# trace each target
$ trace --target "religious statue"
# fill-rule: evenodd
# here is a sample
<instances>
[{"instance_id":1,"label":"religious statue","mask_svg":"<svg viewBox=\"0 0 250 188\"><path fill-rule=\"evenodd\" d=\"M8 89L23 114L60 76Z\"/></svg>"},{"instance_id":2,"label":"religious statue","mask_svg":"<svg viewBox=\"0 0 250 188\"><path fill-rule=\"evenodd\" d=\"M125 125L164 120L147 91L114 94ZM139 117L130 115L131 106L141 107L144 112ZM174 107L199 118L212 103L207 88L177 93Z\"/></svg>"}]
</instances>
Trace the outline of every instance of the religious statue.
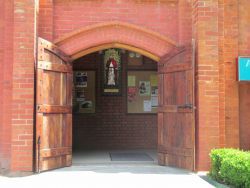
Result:
<instances>
[{"instance_id":1,"label":"religious statue","mask_svg":"<svg viewBox=\"0 0 250 188\"><path fill-rule=\"evenodd\" d=\"M112 48L110 49L105 50L103 58L103 66L102 64L103 70L103 84L103 94L106 95L120 95L121 93L121 56L120 51L121 50Z\"/></svg>"},{"instance_id":2,"label":"religious statue","mask_svg":"<svg viewBox=\"0 0 250 188\"><path fill-rule=\"evenodd\" d=\"M116 61L115 62L114 58L111 57L107 62L106 67L106 79L107 83L105 83L109 86L115 86L117 83L117 71L118 65Z\"/></svg>"}]
</instances>

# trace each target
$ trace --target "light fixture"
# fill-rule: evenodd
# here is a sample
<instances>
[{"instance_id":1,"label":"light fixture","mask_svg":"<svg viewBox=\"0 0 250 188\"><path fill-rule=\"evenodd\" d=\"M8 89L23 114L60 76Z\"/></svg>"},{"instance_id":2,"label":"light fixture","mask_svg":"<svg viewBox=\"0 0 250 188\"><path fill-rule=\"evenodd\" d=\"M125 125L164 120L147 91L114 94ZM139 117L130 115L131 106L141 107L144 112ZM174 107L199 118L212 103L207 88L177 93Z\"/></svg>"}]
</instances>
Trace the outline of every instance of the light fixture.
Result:
<instances>
[{"instance_id":1,"label":"light fixture","mask_svg":"<svg viewBox=\"0 0 250 188\"><path fill-rule=\"evenodd\" d=\"M137 53L135 54L136 58L140 58L141 56L141 54Z\"/></svg>"},{"instance_id":2,"label":"light fixture","mask_svg":"<svg viewBox=\"0 0 250 188\"><path fill-rule=\"evenodd\" d=\"M135 53L131 52L129 52L129 56L130 58L134 58L135 57Z\"/></svg>"}]
</instances>

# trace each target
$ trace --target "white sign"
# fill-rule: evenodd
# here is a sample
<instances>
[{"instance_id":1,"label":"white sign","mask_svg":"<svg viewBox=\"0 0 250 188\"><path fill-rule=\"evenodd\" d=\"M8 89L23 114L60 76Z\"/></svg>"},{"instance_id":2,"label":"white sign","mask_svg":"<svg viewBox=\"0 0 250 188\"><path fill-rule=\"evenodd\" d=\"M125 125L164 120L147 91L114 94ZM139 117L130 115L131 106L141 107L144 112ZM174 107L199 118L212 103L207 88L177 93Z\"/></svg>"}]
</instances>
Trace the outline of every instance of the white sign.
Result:
<instances>
[{"instance_id":1,"label":"white sign","mask_svg":"<svg viewBox=\"0 0 250 188\"><path fill-rule=\"evenodd\" d=\"M151 100L144 100L144 112L151 112L152 109L151 104Z\"/></svg>"}]
</instances>

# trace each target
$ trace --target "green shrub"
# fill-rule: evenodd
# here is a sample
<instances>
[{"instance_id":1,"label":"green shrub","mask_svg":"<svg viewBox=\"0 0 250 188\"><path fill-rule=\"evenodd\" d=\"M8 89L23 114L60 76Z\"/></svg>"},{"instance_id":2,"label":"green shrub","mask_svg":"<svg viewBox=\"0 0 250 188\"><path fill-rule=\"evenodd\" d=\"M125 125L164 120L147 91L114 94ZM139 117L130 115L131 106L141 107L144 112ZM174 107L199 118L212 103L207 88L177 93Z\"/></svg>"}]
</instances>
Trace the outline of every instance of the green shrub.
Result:
<instances>
[{"instance_id":1,"label":"green shrub","mask_svg":"<svg viewBox=\"0 0 250 188\"><path fill-rule=\"evenodd\" d=\"M221 182L241 188L250 188L250 152L244 152L239 150L233 149L215 149L210 152L211 161L211 165L210 176L214 179L220 182Z\"/></svg>"}]
</instances>

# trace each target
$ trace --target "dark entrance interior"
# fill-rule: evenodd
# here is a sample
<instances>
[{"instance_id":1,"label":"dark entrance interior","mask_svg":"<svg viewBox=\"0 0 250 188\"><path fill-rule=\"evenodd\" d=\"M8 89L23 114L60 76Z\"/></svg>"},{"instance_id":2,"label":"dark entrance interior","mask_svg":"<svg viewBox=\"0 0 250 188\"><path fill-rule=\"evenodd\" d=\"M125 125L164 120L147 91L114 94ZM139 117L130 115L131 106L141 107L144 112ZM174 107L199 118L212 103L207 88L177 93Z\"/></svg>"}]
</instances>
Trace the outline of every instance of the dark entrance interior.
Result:
<instances>
[{"instance_id":1,"label":"dark entrance interior","mask_svg":"<svg viewBox=\"0 0 250 188\"><path fill-rule=\"evenodd\" d=\"M122 153L129 155L128 158L133 158L146 161L148 156L156 162L157 134L157 107L153 104L149 107L144 101L148 102L157 98L157 93L152 94L152 92L158 91L157 81L157 63L154 61L140 54L126 50L118 49L120 57L120 77L118 90L112 89L113 85L105 91L105 85L107 81L105 55L108 49L86 55L78 59L73 62L74 79L73 96L73 163L84 162L84 158L88 157L90 158L94 157L101 158L109 157L114 160ZM144 94L140 93L140 85L143 82L150 84L148 93ZM79 84L79 77L84 77L81 81L85 82ZM151 101L155 103L158 101Z\"/></svg>"}]
</instances>

